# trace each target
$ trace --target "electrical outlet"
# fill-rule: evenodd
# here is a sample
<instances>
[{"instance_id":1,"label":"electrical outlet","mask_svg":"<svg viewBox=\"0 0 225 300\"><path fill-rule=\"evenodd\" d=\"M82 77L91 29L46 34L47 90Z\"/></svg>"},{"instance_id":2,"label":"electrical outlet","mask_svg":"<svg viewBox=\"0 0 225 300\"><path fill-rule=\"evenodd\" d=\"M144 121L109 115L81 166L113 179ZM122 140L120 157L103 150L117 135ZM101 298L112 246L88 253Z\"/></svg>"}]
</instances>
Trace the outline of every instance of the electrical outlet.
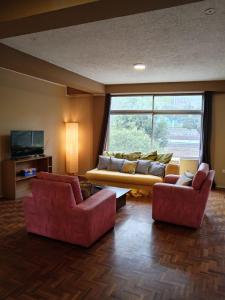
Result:
<instances>
[{"instance_id":1,"label":"electrical outlet","mask_svg":"<svg viewBox=\"0 0 225 300\"><path fill-rule=\"evenodd\" d=\"M225 169L222 169L222 173L224 173L225 175Z\"/></svg>"}]
</instances>

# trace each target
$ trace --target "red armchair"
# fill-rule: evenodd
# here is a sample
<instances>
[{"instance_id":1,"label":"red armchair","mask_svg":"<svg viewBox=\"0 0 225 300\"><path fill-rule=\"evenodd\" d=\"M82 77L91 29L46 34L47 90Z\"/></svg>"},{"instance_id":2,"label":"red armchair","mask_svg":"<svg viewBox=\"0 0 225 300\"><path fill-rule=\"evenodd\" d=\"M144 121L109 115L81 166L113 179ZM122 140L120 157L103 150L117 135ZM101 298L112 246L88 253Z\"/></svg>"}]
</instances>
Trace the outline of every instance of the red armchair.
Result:
<instances>
[{"instance_id":1,"label":"red armchair","mask_svg":"<svg viewBox=\"0 0 225 300\"><path fill-rule=\"evenodd\" d=\"M213 181L215 173L214 170L209 171L209 167L206 163L202 163L192 181L192 186L181 186L175 184L180 176L176 175L167 175L165 178L165 183L158 183L153 186L153 195L152 212L152 216L154 220L162 221L179 225L182 225L195 228L199 228L201 226L203 219L206 205Z\"/></svg>"},{"instance_id":2,"label":"red armchair","mask_svg":"<svg viewBox=\"0 0 225 300\"><path fill-rule=\"evenodd\" d=\"M100 191L83 201L77 177L55 175L41 172L37 178L32 181L32 196L24 198L24 206L25 220L27 231L55 239L83 246L88 247L98 239L115 225L116 203L116 198L113 192L106 190Z\"/></svg>"}]
</instances>

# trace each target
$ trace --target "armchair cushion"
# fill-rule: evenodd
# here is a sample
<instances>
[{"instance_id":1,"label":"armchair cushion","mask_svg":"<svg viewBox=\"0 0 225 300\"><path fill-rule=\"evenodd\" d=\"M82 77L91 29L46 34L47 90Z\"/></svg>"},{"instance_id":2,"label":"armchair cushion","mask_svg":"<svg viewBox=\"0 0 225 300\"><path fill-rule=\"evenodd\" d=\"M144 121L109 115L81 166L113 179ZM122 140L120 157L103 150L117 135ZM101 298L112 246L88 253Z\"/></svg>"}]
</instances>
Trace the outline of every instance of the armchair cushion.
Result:
<instances>
[{"instance_id":1,"label":"armchair cushion","mask_svg":"<svg viewBox=\"0 0 225 300\"><path fill-rule=\"evenodd\" d=\"M70 183L73 191L74 197L77 205L83 201L83 199L79 183L78 177L74 176L71 176L54 174L46 172L39 172L37 176L38 179L43 179L45 180L59 182Z\"/></svg>"},{"instance_id":2,"label":"armchair cushion","mask_svg":"<svg viewBox=\"0 0 225 300\"><path fill-rule=\"evenodd\" d=\"M203 183L207 177L209 172L209 168L208 164L204 163L201 163L201 164L198 169L198 170L193 179L192 183L192 187L197 190L199 190L201 187Z\"/></svg>"}]
</instances>

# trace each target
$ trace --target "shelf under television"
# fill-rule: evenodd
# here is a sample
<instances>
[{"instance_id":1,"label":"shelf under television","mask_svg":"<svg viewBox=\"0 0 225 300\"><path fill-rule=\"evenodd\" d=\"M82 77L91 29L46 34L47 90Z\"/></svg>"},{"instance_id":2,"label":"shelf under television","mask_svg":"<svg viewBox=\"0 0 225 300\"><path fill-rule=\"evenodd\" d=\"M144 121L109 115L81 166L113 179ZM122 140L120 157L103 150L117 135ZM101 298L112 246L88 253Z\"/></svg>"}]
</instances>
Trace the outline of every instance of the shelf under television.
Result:
<instances>
[{"instance_id":1,"label":"shelf under television","mask_svg":"<svg viewBox=\"0 0 225 300\"><path fill-rule=\"evenodd\" d=\"M35 175L32 175L28 176L16 176L16 182L31 179L29 178L33 178L37 176Z\"/></svg>"}]
</instances>

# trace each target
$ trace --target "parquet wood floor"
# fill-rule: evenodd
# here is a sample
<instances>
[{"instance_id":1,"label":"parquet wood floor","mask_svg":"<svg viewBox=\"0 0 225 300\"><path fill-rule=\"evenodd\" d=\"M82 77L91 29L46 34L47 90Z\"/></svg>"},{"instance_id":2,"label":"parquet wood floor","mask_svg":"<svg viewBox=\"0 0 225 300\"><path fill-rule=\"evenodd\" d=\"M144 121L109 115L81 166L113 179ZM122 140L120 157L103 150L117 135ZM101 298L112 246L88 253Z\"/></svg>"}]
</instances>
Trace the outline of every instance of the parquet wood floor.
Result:
<instances>
[{"instance_id":1,"label":"parquet wood floor","mask_svg":"<svg viewBox=\"0 0 225 300\"><path fill-rule=\"evenodd\" d=\"M26 233L24 226L24 220L20 201L0 201L0 299L15 300L26 300L41 299L46 300L95 299L164 300L186 299L197 300L225 299L225 192L216 191L211 194L202 228L198 231L167 224L153 222L151 218L151 203L140 199L128 201L127 206L121 209L117 214L117 220L115 228L88 250L80 247Z\"/></svg>"}]
</instances>

